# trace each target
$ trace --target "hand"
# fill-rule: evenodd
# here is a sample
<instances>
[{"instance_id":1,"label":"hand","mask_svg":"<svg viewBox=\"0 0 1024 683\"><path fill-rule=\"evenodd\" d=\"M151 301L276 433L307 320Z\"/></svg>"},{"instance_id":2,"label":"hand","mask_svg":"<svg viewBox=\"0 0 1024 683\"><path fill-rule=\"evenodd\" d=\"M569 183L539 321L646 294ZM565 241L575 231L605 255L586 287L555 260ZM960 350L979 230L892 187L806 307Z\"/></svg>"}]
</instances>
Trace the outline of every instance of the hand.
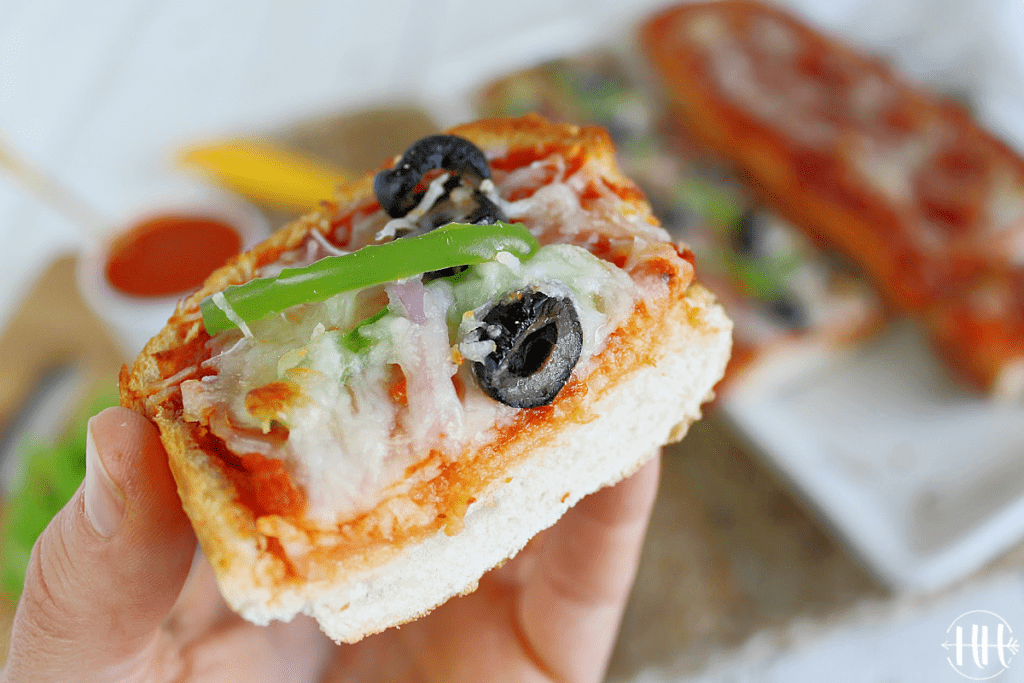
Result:
<instances>
[{"instance_id":1,"label":"hand","mask_svg":"<svg viewBox=\"0 0 1024 683\"><path fill-rule=\"evenodd\" d=\"M67 681L81 682L284 681L339 683L346 681L518 681L596 682L602 679L632 582L657 485L658 457L625 482L586 498L510 562L482 577L477 592L452 600L420 620L349 645L335 646L306 617L262 628L234 616L219 597L210 566L195 550L195 538L181 507L155 426L131 411L113 407L90 420L86 480L36 543L12 630L10 656L0 679L4 683Z\"/></svg>"}]
</instances>

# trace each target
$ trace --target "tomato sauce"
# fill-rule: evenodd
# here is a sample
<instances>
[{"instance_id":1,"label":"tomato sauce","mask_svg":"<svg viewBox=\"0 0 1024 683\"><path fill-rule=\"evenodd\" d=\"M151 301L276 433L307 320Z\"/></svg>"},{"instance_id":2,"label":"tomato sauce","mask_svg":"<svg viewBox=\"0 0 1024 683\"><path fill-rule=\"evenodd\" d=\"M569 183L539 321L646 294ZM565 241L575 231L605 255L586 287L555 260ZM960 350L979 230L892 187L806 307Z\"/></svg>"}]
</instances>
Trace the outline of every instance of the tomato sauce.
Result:
<instances>
[{"instance_id":1,"label":"tomato sauce","mask_svg":"<svg viewBox=\"0 0 1024 683\"><path fill-rule=\"evenodd\" d=\"M198 288L208 275L241 249L241 237L235 228L217 218L168 214L145 220L117 239L112 246L106 267L106 277L114 288L126 294L142 297L158 297L184 293Z\"/></svg>"},{"instance_id":2,"label":"tomato sauce","mask_svg":"<svg viewBox=\"0 0 1024 683\"><path fill-rule=\"evenodd\" d=\"M634 365L655 363L653 339L679 314L676 310L665 311L662 325L650 325L655 319L645 305L637 307L628 323L612 334L599 357L599 367L584 383L577 380L567 384L552 404L522 411L512 423L499 428L493 441L469 463L442 463L441 455L436 451L406 472L409 477L418 467L439 466L440 473L403 494L425 511L435 511L437 515L415 523L400 519L397 528L389 497L376 507L339 527L338 531L323 534L332 542L313 546L308 561L311 565L343 557L352 548L361 548L368 561L374 556L368 552L376 543L390 553L397 545L425 537L443 527L450 534L458 531L464 514L479 492L528 456L533 447L548 440L563 421L588 422L596 418L590 407ZM192 424L192 436L203 452L210 454L237 492L239 502L256 516L281 515L301 527L307 503L304 491L293 481L283 462L254 453L235 454L205 426ZM189 337L191 325L176 317L170 323L178 325L179 342L187 350L169 352L166 361L193 362L210 354L205 333ZM685 307L693 325L703 330L706 325L680 296L690 279L677 277L669 281L674 305ZM546 150L513 151L504 161L510 170L543 158ZM408 400L405 376L397 366L389 390L391 400L404 406ZM283 560L290 576L296 572L278 538L267 536L267 551ZM261 250L258 264L272 262L285 247ZM582 166L583 157L578 151L568 159L567 175ZM462 381L457 375L451 379L461 400L465 393ZM629 186L609 185L613 192L632 195ZM350 215L332 220L334 226L353 220ZM181 405L171 405L171 410L181 419ZM166 378L174 368L161 365L161 372ZM687 250L682 257L692 265L693 255ZM321 532L306 526L310 538ZM500 168L503 160L494 160L491 168ZM122 375L122 387L129 382ZM587 398L593 388L596 397ZM528 188L527 196L537 189ZM605 239L608 252L612 245Z\"/></svg>"}]
</instances>

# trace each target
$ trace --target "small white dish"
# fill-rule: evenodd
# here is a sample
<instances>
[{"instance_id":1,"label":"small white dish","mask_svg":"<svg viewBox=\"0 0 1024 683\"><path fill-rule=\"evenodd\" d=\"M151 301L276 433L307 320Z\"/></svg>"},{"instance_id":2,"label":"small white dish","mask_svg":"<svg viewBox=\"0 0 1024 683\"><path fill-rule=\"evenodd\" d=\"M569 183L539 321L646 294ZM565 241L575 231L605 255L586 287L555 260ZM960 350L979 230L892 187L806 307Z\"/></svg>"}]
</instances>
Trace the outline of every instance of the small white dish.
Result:
<instances>
[{"instance_id":1,"label":"small white dish","mask_svg":"<svg viewBox=\"0 0 1024 683\"><path fill-rule=\"evenodd\" d=\"M129 295L113 287L105 274L113 239L150 218L167 215L213 218L234 227L239 232L243 250L250 248L270 234L268 221L261 211L241 198L208 185L173 179L128 210L115 223L107 239L93 246L80 255L77 271L78 286L83 298L93 311L107 326L127 358L134 359L144 346L166 323L178 302L187 292L169 296L149 297Z\"/></svg>"}]
</instances>

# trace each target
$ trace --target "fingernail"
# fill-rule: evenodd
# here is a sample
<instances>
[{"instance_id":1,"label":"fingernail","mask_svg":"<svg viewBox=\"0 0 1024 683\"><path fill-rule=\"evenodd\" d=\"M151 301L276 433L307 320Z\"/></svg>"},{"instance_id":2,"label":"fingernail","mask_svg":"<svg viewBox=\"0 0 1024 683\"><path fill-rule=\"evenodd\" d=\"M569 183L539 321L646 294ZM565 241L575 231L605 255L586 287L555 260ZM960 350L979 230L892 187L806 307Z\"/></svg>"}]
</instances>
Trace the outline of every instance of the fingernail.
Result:
<instances>
[{"instance_id":1,"label":"fingernail","mask_svg":"<svg viewBox=\"0 0 1024 683\"><path fill-rule=\"evenodd\" d=\"M93 437L91 420L87 430L86 449L86 470L84 492L84 504L85 514L98 534L107 539L117 532L124 518L125 500L124 495L110 477L104 466Z\"/></svg>"}]
</instances>

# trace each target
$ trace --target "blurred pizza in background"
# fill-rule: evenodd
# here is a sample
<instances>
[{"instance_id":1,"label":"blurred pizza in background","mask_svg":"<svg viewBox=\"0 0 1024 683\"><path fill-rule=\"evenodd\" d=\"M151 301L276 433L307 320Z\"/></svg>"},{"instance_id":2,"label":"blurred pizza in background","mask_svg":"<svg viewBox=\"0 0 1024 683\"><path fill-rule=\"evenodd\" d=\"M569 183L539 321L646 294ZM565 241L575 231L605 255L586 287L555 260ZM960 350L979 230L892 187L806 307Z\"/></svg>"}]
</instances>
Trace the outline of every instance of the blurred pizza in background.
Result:
<instances>
[{"instance_id":1,"label":"blurred pizza in background","mask_svg":"<svg viewBox=\"0 0 1024 683\"><path fill-rule=\"evenodd\" d=\"M792 220L819 244L847 255L887 301L919 323L953 372L980 391L1005 399L1024 398L1024 158L975 122L962 105L910 82L881 60L824 33L779 8L745 0L686 4L670 8L644 23L640 34L643 50L663 84L674 116L679 117L687 132L721 153L775 209Z\"/></svg>"},{"instance_id":2,"label":"blurred pizza in background","mask_svg":"<svg viewBox=\"0 0 1024 683\"><path fill-rule=\"evenodd\" d=\"M830 356L881 327L884 309L870 287L857 277L841 258L817 248L803 233L761 203L722 159L697 141L666 109L656 87L647 87L648 77L634 55L607 49L560 59L492 81L478 92L477 107L483 116L519 115L533 111L557 120L604 126L612 136L624 171L642 187L659 218L675 239L685 241L695 254L702 279L724 304L735 325L733 358L722 387L778 372L794 362L805 363L808 356Z\"/></svg>"}]
</instances>

